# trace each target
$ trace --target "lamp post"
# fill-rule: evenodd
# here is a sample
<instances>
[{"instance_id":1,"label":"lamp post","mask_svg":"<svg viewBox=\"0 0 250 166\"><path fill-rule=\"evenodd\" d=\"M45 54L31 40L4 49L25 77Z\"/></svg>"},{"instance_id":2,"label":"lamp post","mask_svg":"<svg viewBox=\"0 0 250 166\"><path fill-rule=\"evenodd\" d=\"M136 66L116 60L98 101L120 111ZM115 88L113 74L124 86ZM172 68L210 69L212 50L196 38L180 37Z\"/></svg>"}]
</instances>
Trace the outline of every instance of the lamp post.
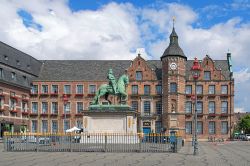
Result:
<instances>
[{"instance_id":1,"label":"lamp post","mask_svg":"<svg viewBox=\"0 0 250 166\"><path fill-rule=\"evenodd\" d=\"M198 153L198 147L197 132L197 95L196 91L197 85L197 81L200 75L200 72L201 68L197 59L196 57L193 63L193 65L191 69L193 77L195 84L195 108L194 123L195 123L194 126L194 150L193 155L197 155Z\"/></svg>"},{"instance_id":2,"label":"lamp post","mask_svg":"<svg viewBox=\"0 0 250 166\"><path fill-rule=\"evenodd\" d=\"M64 110L63 108L64 112L64 120L63 125L65 128L64 124L66 119L66 106L68 101L68 97L65 93L63 96ZM66 133L66 130L65 131Z\"/></svg>"},{"instance_id":3,"label":"lamp post","mask_svg":"<svg viewBox=\"0 0 250 166\"><path fill-rule=\"evenodd\" d=\"M193 115L194 111L195 112L194 108L195 110L195 105L194 107L195 103L195 95L193 95L191 96L192 104L192 110L191 110ZM192 126L192 136L193 134L192 139L192 146L194 146L194 142L195 134L194 135L195 132L193 128L193 124ZM192 124L196 123L195 122L195 117L193 116Z\"/></svg>"}]
</instances>

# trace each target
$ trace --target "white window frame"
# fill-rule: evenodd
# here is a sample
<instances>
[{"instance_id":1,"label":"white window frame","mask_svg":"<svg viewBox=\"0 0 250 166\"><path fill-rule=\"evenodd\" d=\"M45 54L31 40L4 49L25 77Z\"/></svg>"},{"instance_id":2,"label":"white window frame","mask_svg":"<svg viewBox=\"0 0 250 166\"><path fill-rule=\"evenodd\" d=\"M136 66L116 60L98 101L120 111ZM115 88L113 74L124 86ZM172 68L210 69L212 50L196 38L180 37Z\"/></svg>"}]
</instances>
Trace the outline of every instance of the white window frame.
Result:
<instances>
[{"instance_id":1,"label":"white window frame","mask_svg":"<svg viewBox=\"0 0 250 166\"><path fill-rule=\"evenodd\" d=\"M84 85L82 84L76 84L76 92L74 93L79 94L84 94ZM78 93L78 87L79 85L82 86L82 93Z\"/></svg>"}]
</instances>

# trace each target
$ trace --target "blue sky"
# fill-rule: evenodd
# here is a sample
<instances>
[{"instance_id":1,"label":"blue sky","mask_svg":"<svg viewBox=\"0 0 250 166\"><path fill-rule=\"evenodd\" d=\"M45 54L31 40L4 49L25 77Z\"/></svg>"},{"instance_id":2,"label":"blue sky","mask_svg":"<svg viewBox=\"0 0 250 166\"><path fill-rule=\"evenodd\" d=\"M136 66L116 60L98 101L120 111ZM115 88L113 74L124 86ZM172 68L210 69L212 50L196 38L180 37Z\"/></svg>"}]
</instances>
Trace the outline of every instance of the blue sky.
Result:
<instances>
[{"instance_id":1,"label":"blue sky","mask_svg":"<svg viewBox=\"0 0 250 166\"><path fill-rule=\"evenodd\" d=\"M105 0L38 0L34 1L26 0L0 0L0 22L1 20L0 33L0 40L39 59L134 59L139 49L145 59L159 59L169 43L169 38L172 28L172 17L176 17L175 27L176 31L179 36L179 43L188 59L192 59L197 56L201 60L207 53L213 60L222 59L226 60L226 54L229 50L232 54L235 83L235 108L236 112L250 111L248 107L248 103L250 99L250 69L249 55L250 35L250 0L240 0L224 1L212 0L208 1L184 0L175 1L151 0L128 1L122 0L117 1Z\"/></svg>"}]
</instances>

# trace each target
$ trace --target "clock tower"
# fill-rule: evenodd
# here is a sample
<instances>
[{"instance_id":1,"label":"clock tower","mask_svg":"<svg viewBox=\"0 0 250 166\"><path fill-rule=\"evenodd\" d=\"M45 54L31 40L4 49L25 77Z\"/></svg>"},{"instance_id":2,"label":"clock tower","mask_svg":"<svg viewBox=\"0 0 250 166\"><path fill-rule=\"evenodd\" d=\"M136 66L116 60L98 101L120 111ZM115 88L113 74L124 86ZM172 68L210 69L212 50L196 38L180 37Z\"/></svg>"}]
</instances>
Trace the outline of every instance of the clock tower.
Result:
<instances>
[{"instance_id":1,"label":"clock tower","mask_svg":"<svg viewBox=\"0 0 250 166\"><path fill-rule=\"evenodd\" d=\"M162 123L163 127L166 131L167 134L173 131L177 132L179 135L184 136L185 134L185 97L185 86L186 66L187 58L180 47L178 43L178 36L176 32L174 26L170 35L170 41L169 45L166 49L161 57L162 67L162 87L163 91L162 98L162 104L163 114Z\"/></svg>"}]
</instances>

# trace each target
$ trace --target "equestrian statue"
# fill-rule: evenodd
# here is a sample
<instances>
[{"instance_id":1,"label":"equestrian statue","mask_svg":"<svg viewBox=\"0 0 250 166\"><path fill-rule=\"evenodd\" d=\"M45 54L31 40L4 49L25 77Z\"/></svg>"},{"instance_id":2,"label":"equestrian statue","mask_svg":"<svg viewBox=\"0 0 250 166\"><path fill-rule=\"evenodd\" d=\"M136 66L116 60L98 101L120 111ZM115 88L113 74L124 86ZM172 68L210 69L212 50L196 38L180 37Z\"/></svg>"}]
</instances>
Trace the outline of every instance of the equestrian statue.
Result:
<instances>
[{"instance_id":1,"label":"equestrian statue","mask_svg":"<svg viewBox=\"0 0 250 166\"><path fill-rule=\"evenodd\" d=\"M129 81L128 75L124 74L119 78L117 82L116 81L115 77L113 74L112 68L108 70L107 78L109 81L109 83L107 84L102 84L97 91L94 98L92 102L92 105L100 105L99 100L100 102L100 97L104 96L105 98L109 103L109 105L112 103L108 98L109 95L113 95L119 97L120 101L120 103L125 100L126 101L128 97L128 95L126 92L126 86L128 85Z\"/></svg>"}]
</instances>

